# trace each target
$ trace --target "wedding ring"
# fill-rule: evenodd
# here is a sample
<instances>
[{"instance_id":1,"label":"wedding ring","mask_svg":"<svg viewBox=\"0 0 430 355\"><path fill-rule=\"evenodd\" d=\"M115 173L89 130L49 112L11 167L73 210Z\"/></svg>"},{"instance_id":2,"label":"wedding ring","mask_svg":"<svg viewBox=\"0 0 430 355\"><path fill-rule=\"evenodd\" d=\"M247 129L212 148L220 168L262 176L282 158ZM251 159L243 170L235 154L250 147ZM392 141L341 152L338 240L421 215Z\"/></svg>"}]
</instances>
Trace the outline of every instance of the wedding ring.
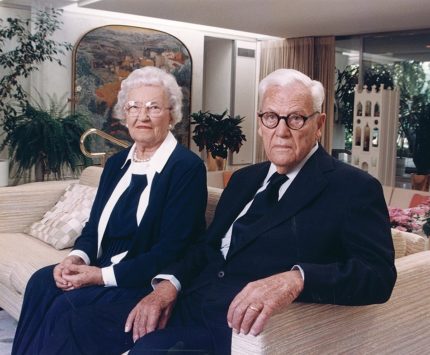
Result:
<instances>
[{"instance_id":1,"label":"wedding ring","mask_svg":"<svg viewBox=\"0 0 430 355\"><path fill-rule=\"evenodd\" d=\"M259 311L261 310L256 307L252 305L249 305L248 308L256 312L261 312Z\"/></svg>"}]
</instances>

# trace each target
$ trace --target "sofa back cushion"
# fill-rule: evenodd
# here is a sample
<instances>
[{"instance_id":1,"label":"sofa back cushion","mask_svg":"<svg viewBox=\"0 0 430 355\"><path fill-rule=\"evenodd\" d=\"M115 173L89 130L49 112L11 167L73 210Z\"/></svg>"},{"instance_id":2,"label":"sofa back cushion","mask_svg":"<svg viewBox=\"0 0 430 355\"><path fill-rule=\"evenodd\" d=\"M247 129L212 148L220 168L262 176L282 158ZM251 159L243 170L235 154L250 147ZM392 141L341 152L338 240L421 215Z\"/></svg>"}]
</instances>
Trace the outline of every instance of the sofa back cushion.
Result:
<instances>
[{"instance_id":1,"label":"sofa back cushion","mask_svg":"<svg viewBox=\"0 0 430 355\"><path fill-rule=\"evenodd\" d=\"M409 208L413 208L421 205L425 205L430 206L430 196L417 193L415 193L412 197L409 204Z\"/></svg>"},{"instance_id":2,"label":"sofa back cushion","mask_svg":"<svg viewBox=\"0 0 430 355\"><path fill-rule=\"evenodd\" d=\"M98 166L92 166L88 167L83 170L79 180L80 184L94 187L98 187L103 169L102 167Z\"/></svg>"},{"instance_id":3,"label":"sofa back cushion","mask_svg":"<svg viewBox=\"0 0 430 355\"><path fill-rule=\"evenodd\" d=\"M424 197L425 196L426 196L430 197L430 192L420 191L408 189L398 188L394 188L391 197L390 201L389 206L394 207L403 208L407 208L411 207L410 204L415 194L419 194Z\"/></svg>"}]
</instances>

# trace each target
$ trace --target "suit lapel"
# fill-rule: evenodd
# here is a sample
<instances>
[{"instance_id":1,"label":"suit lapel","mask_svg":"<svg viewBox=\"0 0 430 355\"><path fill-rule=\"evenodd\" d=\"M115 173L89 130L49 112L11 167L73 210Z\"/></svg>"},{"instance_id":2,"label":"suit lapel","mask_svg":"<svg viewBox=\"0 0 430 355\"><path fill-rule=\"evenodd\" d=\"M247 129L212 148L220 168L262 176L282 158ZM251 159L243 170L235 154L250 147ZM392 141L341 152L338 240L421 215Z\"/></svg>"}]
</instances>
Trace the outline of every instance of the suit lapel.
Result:
<instances>
[{"instance_id":1,"label":"suit lapel","mask_svg":"<svg viewBox=\"0 0 430 355\"><path fill-rule=\"evenodd\" d=\"M237 181L232 180L230 184L223 193L218 204L216 213L217 215L208 229L209 239L217 243L220 242L234 221L246 205L254 196L256 192L261 186L267 174L270 165L269 161L264 163L255 165L250 168L249 172L242 177L237 179Z\"/></svg>"},{"instance_id":2,"label":"suit lapel","mask_svg":"<svg viewBox=\"0 0 430 355\"><path fill-rule=\"evenodd\" d=\"M306 163L282 197L278 204L262 218L250 232L247 238L244 238L243 244L237 247L229 256L233 255L241 249L250 243L261 234L287 220L298 213L303 208L316 198L327 185L327 180L325 176L325 171L333 169L331 157L320 147L310 159Z\"/></svg>"}]
</instances>

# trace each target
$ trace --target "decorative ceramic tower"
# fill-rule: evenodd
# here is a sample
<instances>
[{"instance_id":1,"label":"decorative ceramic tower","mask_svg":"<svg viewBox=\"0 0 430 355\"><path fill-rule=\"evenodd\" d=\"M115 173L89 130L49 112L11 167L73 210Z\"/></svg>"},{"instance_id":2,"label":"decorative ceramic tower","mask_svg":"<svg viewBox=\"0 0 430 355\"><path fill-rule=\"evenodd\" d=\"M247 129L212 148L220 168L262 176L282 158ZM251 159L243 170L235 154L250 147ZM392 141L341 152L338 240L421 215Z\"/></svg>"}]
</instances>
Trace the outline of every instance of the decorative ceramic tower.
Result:
<instances>
[{"instance_id":1,"label":"decorative ceramic tower","mask_svg":"<svg viewBox=\"0 0 430 355\"><path fill-rule=\"evenodd\" d=\"M398 89L384 89L383 83L378 92L375 85L369 92L366 85L361 91L356 85L355 90L353 124L352 159L352 164L366 171L378 179L383 185L394 186L395 182L396 154L396 143L398 128L399 98L399 93Z\"/></svg>"}]
</instances>

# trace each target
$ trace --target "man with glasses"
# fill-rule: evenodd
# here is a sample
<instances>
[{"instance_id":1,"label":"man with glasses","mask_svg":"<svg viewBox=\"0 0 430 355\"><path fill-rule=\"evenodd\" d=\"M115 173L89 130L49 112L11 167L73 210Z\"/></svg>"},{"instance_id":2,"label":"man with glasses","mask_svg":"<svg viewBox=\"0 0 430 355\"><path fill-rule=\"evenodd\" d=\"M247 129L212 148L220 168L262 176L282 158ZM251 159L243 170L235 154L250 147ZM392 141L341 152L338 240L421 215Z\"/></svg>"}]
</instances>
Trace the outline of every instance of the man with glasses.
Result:
<instances>
[{"instance_id":1,"label":"man with glasses","mask_svg":"<svg viewBox=\"0 0 430 355\"><path fill-rule=\"evenodd\" d=\"M135 343L129 354L149 354L157 350L177 352L206 351L222 354L230 353L232 330L237 333L258 335L273 314L295 301L347 305L361 305L384 302L389 299L396 279L393 248L388 215L380 183L367 173L336 160L327 154L319 143L326 116L321 111L324 94L322 84L297 71L289 69L280 69L267 76L259 85L259 132L269 161L244 168L234 173L219 201L213 222L204 236L181 260L167 268L153 280L154 291L136 304L131 302L88 310L90 317L82 317L84 310L77 312L59 327L56 336L67 334L62 344L66 344L72 352L92 348L91 344L103 344L101 353L108 354L126 350L132 339ZM89 340L86 331L96 328L98 333Z\"/></svg>"}]
</instances>

